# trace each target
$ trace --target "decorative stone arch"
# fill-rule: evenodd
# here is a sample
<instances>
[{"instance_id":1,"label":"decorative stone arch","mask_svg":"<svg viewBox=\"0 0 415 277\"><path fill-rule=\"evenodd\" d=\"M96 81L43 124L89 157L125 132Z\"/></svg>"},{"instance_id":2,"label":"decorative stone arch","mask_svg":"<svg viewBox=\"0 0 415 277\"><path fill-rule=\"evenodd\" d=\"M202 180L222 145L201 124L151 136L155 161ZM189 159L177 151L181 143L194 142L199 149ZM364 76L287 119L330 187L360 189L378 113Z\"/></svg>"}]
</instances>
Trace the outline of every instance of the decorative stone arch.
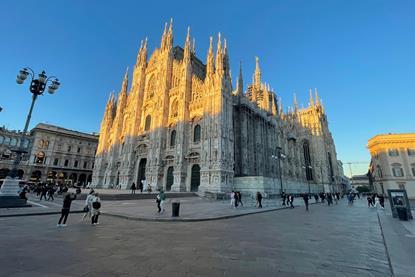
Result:
<instances>
[{"instance_id":1,"label":"decorative stone arch","mask_svg":"<svg viewBox=\"0 0 415 277\"><path fill-rule=\"evenodd\" d=\"M312 181L313 179L313 174L311 166L311 157L310 144L308 140L304 139L302 142L302 146L304 162L306 179L308 181Z\"/></svg>"},{"instance_id":2,"label":"decorative stone arch","mask_svg":"<svg viewBox=\"0 0 415 277\"><path fill-rule=\"evenodd\" d=\"M177 98L174 98L171 103L170 108L170 118L177 118L178 116L178 102Z\"/></svg>"},{"instance_id":3,"label":"decorative stone arch","mask_svg":"<svg viewBox=\"0 0 415 277\"><path fill-rule=\"evenodd\" d=\"M31 175L30 179L34 181L39 182L41 179L42 174L41 171L37 170L36 170L32 172Z\"/></svg>"},{"instance_id":4,"label":"decorative stone arch","mask_svg":"<svg viewBox=\"0 0 415 277\"><path fill-rule=\"evenodd\" d=\"M169 166L166 171L166 183L165 190L167 191L171 191L171 187L173 186L174 180L174 168L173 166Z\"/></svg>"},{"instance_id":5,"label":"decorative stone arch","mask_svg":"<svg viewBox=\"0 0 415 277\"><path fill-rule=\"evenodd\" d=\"M0 169L0 179L3 179L7 177L10 171L10 169L8 168L4 168Z\"/></svg>"},{"instance_id":6,"label":"decorative stone arch","mask_svg":"<svg viewBox=\"0 0 415 277\"><path fill-rule=\"evenodd\" d=\"M196 192L199 190L200 182L200 168L199 164L194 164L191 166L190 183L190 191L192 192Z\"/></svg>"},{"instance_id":7,"label":"decorative stone arch","mask_svg":"<svg viewBox=\"0 0 415 277\"><path fill-rule=\"evenodd\" d=\"M78 177L76 173L71 173L69 177L69 181L70 179L72 183L72 185L76 184L76 183L78 179Z\"/></svg>"},{"instance_id":8,"label":"decorative stone arch","mask_svg":"<svg viewBox=\"0 0 415 277\"><path fill-rule=\"evenodd\" d=\"M18 180L19 179L23 179L24 174L24 170L20 169L17 171Z\"/></svg>"},{"instance_id":9,"label":"decorative stone arch","mask_svg":"<svg viewBox=\"0 0 415 277\"><path fill-rule=\"evenodd\" d=\"M170 148L174 148L176 144L176 137L177 133L176 130L173 129L170 133L170 142L169 144Z\"/></svg>"},{"instance_id":10,"label":"decorative stone arch","mask_svg":"<svg viewBox=\"0 0 415 277\"><path fill-rule=\"evenodd\" d=\"M150 114L148 114L145 118L144 127L144 131L149 131L151 128L151 121L152 119Z\"/></svg>"},{"instance_id":11,"label":"decorative stone arch","mask_svg":"<svg viewBox=\"0 0 415 277\"><path fill-rule=\"evenodd\" d=\"M57 172L55 171L49 171L47 175L47 179L51 179L53 182L57 176Z\"/></svg>"},{"instance_id":12,"label":"decorative stone arch","mask_svg":"<svg viewBox=\"0 0 415 277\"><path fill-rule=\"evenodd\" d=\"M200 124L196 124L193 129L193 142L195 143L199 143L201 140L201 126Z\"/></svg>"},{"instance_id":13,"label":"decorative stone arch","mask_svg":"<svg viewBox=\"0 0 415 277\"><path fill-rule=\"evenodd\" d=\"M86 184L87 180L87 178L86 174L83 173L79 175L78 182L81 184L79 185L83 185Z\"/></svg>"},{"instance_id":14,"label":"decorative stone arch","mask_svg":"<svg viewBox=\"0 0 415 277\"><path fill-rule=\"evenodd\" d=\"M156 89L156 82L157 82L155 74L151 74L153 75L150 75L147 82L146 97L147 98L152 98L154 96Z\"/></svg>"}]
</instances>

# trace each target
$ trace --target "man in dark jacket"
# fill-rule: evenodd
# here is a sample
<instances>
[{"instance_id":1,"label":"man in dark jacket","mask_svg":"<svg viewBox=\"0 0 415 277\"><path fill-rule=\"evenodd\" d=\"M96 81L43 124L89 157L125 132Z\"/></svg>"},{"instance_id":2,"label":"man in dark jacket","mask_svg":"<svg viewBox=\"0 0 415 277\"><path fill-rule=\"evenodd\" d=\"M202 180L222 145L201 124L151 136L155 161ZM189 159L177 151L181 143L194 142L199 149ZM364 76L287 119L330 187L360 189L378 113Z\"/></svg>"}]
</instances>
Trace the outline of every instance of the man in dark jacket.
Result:
<instances>
[{"instance_id":1,"label":"man in dark jacket","mask_svg":"<svg viewBox=\"0 0 415 277\"><path fill-rule=\"evenodd\" d=\"M306 194L302 194L302 197L304 201L306 209L307 212L308 210L309 200L309 196Z\"/></svg>"},{"instance_id":2,"label":"man in dark jacket","mask_svg":"<svg viewBox=\"0 0 415 277\"><path fill-rule=\"evenodd\" d=\"M68 193L64 198L61 212L61 216L57 225L58 227L63 226L61 227L65 227L66 225L67 218L69 214L72 201L76 199L76 195L72 193ZM63 219L63 223L62 221Z\"/></svg>"}]
</instances>

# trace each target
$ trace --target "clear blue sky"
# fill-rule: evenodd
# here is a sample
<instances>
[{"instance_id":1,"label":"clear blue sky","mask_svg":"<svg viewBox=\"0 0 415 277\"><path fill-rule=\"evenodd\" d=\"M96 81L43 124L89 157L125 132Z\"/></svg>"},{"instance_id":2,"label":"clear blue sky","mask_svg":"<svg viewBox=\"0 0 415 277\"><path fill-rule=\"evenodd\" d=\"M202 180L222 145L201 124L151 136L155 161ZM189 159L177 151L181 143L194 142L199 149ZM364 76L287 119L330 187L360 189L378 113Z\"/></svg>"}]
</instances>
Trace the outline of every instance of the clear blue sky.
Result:
<instances>
[{"instance_id":1,"label":"clear blue sky","mask_svg":"<svg viewBox=\"0 0 415 277\"><path fill-rule=\"evenodd\" d=\"M415 74L415 1L350 1L195 1L188 1L89 1L8 1L2 4L0 31L1 36L0 51L0 104L4 109L0 114L0 124L13 129L22 129L30 101L27 83L21 87L15 83L15 77L20 67L29 66L38 71L45 69L49 75L57 75L63 84L56 95L40 97L35 107L31 127L40 122L46 122L81 131L98 132L106 101L111 90L119 91L125 67L134 65L140 40L148 36L150 50L159 45L164 22L174 18L174 43L183 45L188 24L196 41L196 53L205 62L209 37L220 32L227 38L233 75L237 74L239 61L243 63L245 85L251 81L255 56L259 56L264 79L282 96L284 105L291 105L293 92L297 94L300 103L308 103L308 88L317 88L324 101L339 158L344 161L369 161L370 157L365 146L369 138L379 133L396 132L414 132ZM354 173L361 173L368 169L366 165L353 168Z\"/></svg>"}]
</instances>

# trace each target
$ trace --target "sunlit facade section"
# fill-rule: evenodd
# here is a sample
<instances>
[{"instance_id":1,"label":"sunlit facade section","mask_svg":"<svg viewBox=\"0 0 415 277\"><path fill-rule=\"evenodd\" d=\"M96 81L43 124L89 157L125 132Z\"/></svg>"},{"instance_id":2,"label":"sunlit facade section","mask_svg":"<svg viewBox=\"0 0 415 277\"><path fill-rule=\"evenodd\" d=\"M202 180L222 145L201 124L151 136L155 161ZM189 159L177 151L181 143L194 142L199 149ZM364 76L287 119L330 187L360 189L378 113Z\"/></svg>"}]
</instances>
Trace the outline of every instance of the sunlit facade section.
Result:
<instances>
[{"instance_id":1,"label":"sunlit facade section","mask_svg":"<svg viewBox=\"0 0 415 277\"><path fill-rule=\"evenodd\" d=\"M323 105L316 92L310 94L310 104L305 108L299 108L295 100L294 106L285 112L280 101L270 85L262 81L260 65L257 57L252 83L244 90L241 68L234 88L232 84L227 42L218 35L215 51L211 37L205 64L196 56L195 43L188 31L184 47L173 46L173 27L171 22L164 30L160 45L148 59L147 39L142 42L133 71L131 85L126 72L118 97L111 93L102 121L93 177L93 187L128 188L133 184L150 184L152 188L163 188L168 191L192 191L208 196L217 196L233 189L252 192L259 190L268 193L279 193L281 189L287 192L305 192L310 184L312 193L327 190L338 190L339 172L334 144L328 125ZM277 149L285 154L278 167L275 158ZM284 185L279 183L281 173Z\"/></svg>"},{"instance_id":2,"label":"sunlit facade section","mask_svg":"<svg viewBox=\"0 0 415 277\"><path fill-rule=\"evenodd\" d=\"M387 189L406 189L409 198L415 199L415 133L408 133L406 134L384 134L375 136L368 141L368 146L371 156L371 165L370 169L373 181L375 192L387 195Z\"/></svg>"}]
</instances>

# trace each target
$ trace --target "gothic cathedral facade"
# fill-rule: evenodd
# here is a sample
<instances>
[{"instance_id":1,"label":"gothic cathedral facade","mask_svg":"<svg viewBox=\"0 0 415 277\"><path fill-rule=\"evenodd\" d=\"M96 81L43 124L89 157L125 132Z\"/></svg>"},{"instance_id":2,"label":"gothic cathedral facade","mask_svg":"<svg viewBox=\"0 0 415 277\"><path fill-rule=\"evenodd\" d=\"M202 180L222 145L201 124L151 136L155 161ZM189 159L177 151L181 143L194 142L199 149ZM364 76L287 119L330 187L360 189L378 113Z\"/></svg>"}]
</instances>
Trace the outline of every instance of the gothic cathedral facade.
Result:
<instances>
[{"instance_id":1,"label":"gothic cathedral facade","mask_svg":"<svg viewBox=\"0 0 415 277\"><path fill-rule=\"evenodd\" d=\"M267 84L262 83L258 57L252 84L244 91L241 69L234 89L232 84L226 40L222 41L219 33L215 54L211 37L205 64L196 57L194 39L192 44L189 29L184 47L173 46L173 32L171 23L167 29L167 23L159 46L148 60L147 39L141 45L133 72L131 85L126 72L117 100L113 93L108 100L101 125L92 183L92 187L107 188L118 187L128 189L132 184L149 183L153 189L162 188L168 191L192 191L204 195L217 195L235 189L243 191L262 191L266 193L319 191L335 190L339 173L334 143L330 132L324 108L316 93L314 98L310 91L310 102L307 108L299 108L295 100L292 108L284 113L281 102Z\"/></svg>"}]
</instances>

